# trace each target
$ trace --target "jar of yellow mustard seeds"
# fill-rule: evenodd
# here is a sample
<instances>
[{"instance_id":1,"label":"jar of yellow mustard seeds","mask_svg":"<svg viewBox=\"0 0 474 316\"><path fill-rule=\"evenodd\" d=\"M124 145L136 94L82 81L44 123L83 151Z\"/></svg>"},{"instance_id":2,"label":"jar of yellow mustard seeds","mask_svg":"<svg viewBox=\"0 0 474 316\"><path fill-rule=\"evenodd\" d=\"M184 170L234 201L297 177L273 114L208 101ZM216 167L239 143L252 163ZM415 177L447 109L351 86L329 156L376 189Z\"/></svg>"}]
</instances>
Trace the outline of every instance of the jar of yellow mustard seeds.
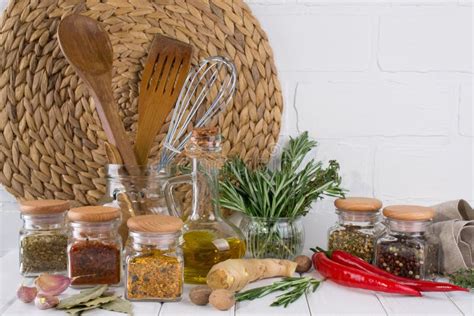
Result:
<instances>
[{"instance_id":1,"label":"jar of yellow mustard seeds","mask_svg":"<svg viewBox=\"0 0 474 316\"><path fill-rule=\"evenodd\" d=\"M149 301L158 301L162 302L177 301L181 300L182 290L183 292L184 265L183 255L181 247L181 229L183 225L182 220L177 217L162 215L144 215L140 216L131 217L127 222L129 230L129 238L126 250L127 255L126 264L126 288L125 295L128 300Z\"/></svg>"}]
</instances>

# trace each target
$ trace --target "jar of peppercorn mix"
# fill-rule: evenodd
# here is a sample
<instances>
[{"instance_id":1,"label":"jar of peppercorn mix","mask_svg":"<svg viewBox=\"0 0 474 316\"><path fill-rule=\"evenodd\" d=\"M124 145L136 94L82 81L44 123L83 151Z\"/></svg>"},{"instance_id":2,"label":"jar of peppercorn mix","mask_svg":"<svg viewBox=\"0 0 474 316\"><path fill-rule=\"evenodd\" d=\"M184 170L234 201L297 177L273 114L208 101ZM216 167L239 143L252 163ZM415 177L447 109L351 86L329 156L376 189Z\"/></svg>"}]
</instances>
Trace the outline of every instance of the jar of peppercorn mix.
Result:
<instances>
[{"instance_id":1,"label":"jar of peppercorn mix","mask_svg":"<svg viewBox=\"0 0 474 316\"><path fill-rule=\"evenodd\" d=\"M122 241L118 231L118 227L121 221L120 216L120 210L116 208L100 206L85 206L71 209L68 213L71 228L68 243L68 275L72 279L71 286L77 288L88 287L105 284L110 285L120 285L121 281L122 263L121 259L122 245Z\"/></svg>"},{"instance_id":2,"label":"jar of peppercorn mix","mask_svg":"<svg viewBox=\"0 0 474 316\"><path fill-rule=\"evenodd\" d=\"M372 198L356 197L350 197L342 199L338 199L334 202L338 216L338 222L328 230L328 250L342 250L352 254L368 262L373 262L374 256L374 247L376 239L383 232L383 226L378 224L379 214L382 204L380 200Z\"/></svg>"},{"instance_id":3,"label":"jar of peppercorn mix","mask_svg":"<svg viewBox=\"0 0 474 316\"><path fill-rule=\"evenodd\" d=\"M388 231L378 239L376 245L376 265L380 268L395 275L405 277L416 279L433 279L438 271L439 265L439 241L437 237L428 233L428 228L434 215L434 209L422 206L406 205L395 205L384 208L383 213L386 218Z\"/></svg>"},{"instance_id":4,"label":"jar of peppercorn mix","mask_svg":"<svg viewBox=\"0 0 474 316\"><path fill-rule=\"evenodd\" d=\"M56 200L35 200L31 201L19 201L23 225L20 231L19 242L19 251L20 273L24 276L36 276L42 273L65 273L67 269L67 230L65 222L65 215L70 206L68 201Z\"/></svg>"},{"instance_id":5,"label":"jar of peppercorn mix","mask_svg":"<svg viewBox=\"0 0 474 316\"><path fill-rule=\"evenodd\" d=\"M144 215L132 217L126 222L129 228L129 238L126 250L127 255L126 264L126 288L125 295L128 300L148 301L158 301L162 302L179 301L181 298L183 287L184 270L183 255L181 247L181 230L183 223L180 218L166 215Z\"/></svg>"}]
</instances>

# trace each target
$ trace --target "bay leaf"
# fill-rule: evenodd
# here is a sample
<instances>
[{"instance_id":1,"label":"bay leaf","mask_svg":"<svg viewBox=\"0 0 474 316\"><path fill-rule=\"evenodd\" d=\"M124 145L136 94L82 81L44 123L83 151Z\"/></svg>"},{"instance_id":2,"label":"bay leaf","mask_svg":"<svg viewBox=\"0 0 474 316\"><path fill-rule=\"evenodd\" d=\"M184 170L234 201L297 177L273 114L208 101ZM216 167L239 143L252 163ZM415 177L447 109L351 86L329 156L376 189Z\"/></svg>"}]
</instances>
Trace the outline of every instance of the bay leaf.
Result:
<instances>
[{"instance_id":1,"label":"bay leaf","mask_svg":"<svg viewBox=\"0 0 474 316\"><path fill-rule=\"evenodd\" d=\"M97 306L84 306L80 307L76 307L65 310L70 316L75 316L79 315L84 311L91 310L97 308Z\"/></svg>"},{"instance_id":2,"label":"bay leaf","mask_svg":"<svg viewBox=\"0 0 474 316\"><path fill-rule=\"evenodd\" d=\"M118 298L113 301L108 303L102 304L99 308L106 310L118 312L123 313L125 313L129 315L133 315L133 308L132 304L128 301L120 298Z\"/></svg>"},{"instance_id":3,"label":"bay leaf","mask_svg":"<svg viewBox=\"0 0 474 316\"><path fill-rule=\"evenodd\" d=\"M111 295L113 296L105 296L99 297L81 304L82 305L89 306L93 306L98 307L99 305L111 302L117 299L119 297L115 295Z\"/></svg>"},{"instance_id":4,"label":"bay leaf","mask_svg":"<svg viewBox=\"0 0 474 316\"><path fill-rule=\"evenodd\" d=\"M99 297L106 291L108 285L100 285L102 286L97 286L93 288L84 290L77 294L65 298L61 300L56 309L66 309L71 308Z\"/></svg>"}]
</instances>

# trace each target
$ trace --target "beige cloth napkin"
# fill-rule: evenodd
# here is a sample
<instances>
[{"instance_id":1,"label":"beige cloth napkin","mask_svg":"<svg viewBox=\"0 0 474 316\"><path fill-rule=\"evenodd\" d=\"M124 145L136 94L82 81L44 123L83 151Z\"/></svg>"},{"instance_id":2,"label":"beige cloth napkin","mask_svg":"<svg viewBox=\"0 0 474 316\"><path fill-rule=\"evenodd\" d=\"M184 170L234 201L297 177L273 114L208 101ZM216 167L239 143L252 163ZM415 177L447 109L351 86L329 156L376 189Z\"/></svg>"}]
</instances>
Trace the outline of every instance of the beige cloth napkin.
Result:
<instances>
[{"instance_id":1,"label":"beige cloth napkin","mask_svg":"<svg viewBox=\"0 0 474 316\"><path fill-rule=\"evenodd\" d=\"M446 202L433 206L436 211L431 229L432 233L439 237L441 245L441 273L451 273L464 268L474 268L474 209L464 200L455 200Z\"/></svg>"}]
</instances>

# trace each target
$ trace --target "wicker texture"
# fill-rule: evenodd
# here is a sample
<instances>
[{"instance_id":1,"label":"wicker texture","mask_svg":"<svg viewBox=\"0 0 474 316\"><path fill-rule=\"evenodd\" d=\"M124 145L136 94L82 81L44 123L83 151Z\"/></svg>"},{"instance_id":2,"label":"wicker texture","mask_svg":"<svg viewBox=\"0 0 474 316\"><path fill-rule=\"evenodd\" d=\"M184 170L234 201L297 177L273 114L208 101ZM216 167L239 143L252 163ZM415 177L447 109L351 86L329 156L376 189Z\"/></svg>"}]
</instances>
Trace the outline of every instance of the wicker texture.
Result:
<instances>
[{"instance_id":1,"label":"wicker texture","mask_svg":"<svg viewBox=\"0 0 474 316\"><path fill-rule=\"evenodd\" d=\"M63 57L57 44L56 31L60 18L72 12L82 13L101 21L110 34L114 49L114 71L113 88L126 128L133 136L136 129L139 80L148 48L156 32L193 44L195 48L193 63L208 55L223 55L234 61L238 70L238 87L233 103L213 124L221 127L225 140L224 153L228 155L238 154L245 159L257 157L268 158L279 133L282 108L282 96L268 39L246 4L239 0L110 0L106 1L50 0L10 1L0 23L0 182L18 198L72 199L78 204L95 204L105 191L104 166L106 162L103 142L105 137L92 100L83 84ZM163 138L169 124L165 124L157 137L153 153L156 154L158 144Z\"/></svg>"}]
</instances>

